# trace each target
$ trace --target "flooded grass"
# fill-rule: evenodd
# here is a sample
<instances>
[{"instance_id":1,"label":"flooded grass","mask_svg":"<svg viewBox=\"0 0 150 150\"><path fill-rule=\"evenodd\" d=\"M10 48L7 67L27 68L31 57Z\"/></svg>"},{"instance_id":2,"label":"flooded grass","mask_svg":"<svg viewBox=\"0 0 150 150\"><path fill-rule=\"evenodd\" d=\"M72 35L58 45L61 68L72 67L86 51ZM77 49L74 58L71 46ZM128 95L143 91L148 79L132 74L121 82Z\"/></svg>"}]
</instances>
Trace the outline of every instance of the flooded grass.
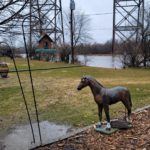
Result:
<instances>
[{"instance_id":1,"label":"flooded grass","mask_svg":"<svg viewBox=\"0 0 150 150\"><path fill-rule=\"evenodd\" d=\"M92 67L80 67L78 68L65 68L56 70L40 71L36 71L32 72L35 90L37 105L39 112L40 121L44 120L48 120L52 122L61 123L65 123L80 127L92 124L98 121L97 111L97 107L93 99L92 93L88 87L79 92L75 89L79 83L80 79L83 75L89 75L93 76L106 87L111 87L120 85L128 87L131 92L133 104L133 109L134 109L150 104L150 69L127 69L123 70L119 69L108 69ZM20 124L24 124L28 122L27 116L19 85L17 77L15 73L9 73L9 78L5 79L0 79L0 130L3 131L9 128L13 125ZM22 82L32 119L36 121L34 105L32 95L30 82L28 73L24 72L25 73L20 73ZM39 61L32 61L32 66L35 68L58 67L68 65L63 63L51 63ZM118 102L118 104L111 106L111 116L112 118L124 113L124 108L122 104ZM17 63L21 69L27 68L24 60L18 59ZM11 61L9 60L10 69L14 69Z\"/></svg>"}]
</instances>

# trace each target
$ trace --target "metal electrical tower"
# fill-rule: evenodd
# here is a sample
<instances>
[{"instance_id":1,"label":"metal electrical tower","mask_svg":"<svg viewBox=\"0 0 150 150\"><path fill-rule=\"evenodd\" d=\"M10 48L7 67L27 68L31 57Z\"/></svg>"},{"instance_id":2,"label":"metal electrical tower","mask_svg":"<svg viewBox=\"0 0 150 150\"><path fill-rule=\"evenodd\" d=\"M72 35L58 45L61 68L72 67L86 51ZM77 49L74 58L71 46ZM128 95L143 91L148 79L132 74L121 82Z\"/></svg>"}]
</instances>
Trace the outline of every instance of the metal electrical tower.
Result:
<instances>
[{"instance_id":1,"label":"metal electrical tower","mask_svg":"<svg viewBox=\"0 0 150 150\"><path fill-rule=\"evenodd\" d=\"M31 32L35 33L34 32L42 34L44 32L48 34L53 40L55 44L57 44L61 42L64 42L64 38L63 23L62 6L61 0L30 0L30 9L31 19L30 17L31 25ZM39 18L39 19L35 27L35 20L34 16L38 16L36 17ZM32 29L32 27L33 23L34 25Z\"/></svg>"},{"instance_id":2,"label":"metal electrical tower","mask_svg":"<svg viewBox=\"0 0 150 150\"><path fill-rule=\"evenodd\" d=\"M62 5L61 0L26 0L24 1L15 1L17 2L11 1L2 1L0 5L0 15L1 13L0 22L0 35L8 37L9 35L10 34L16 36L22 35L22 29L21 25L24 19L25 17L26 19L24 23L25 32L26 36L30 37L29 41L32 43L32 36L36 35L37 37L41 35L44 32L49 35L56 45L57 44L61 42L64 42L63 19L62 10Z\"/></svg>"},{"instance_id":3,"label":"metal electrical tower","mask_svg":"<svg viewBox=\"0 0 150 150\"><path fill-rule=\"evenodd\" d=\"M142 39L144 27L144 0L114 0L113 9L113 31L112 48L112 52L114 52L115 47L115 43L116 41L125 42L129 41L132 39L138 41Z\"/></svg>"}]
</instances>

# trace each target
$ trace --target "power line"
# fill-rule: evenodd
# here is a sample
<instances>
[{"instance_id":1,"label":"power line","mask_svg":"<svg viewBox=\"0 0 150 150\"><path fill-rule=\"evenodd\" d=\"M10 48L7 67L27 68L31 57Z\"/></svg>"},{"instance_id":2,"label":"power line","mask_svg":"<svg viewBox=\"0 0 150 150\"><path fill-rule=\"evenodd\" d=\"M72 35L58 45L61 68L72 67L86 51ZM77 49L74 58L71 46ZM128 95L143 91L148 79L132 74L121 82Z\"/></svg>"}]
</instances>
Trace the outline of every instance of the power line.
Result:
<instances>
[{"instance_id":1,"label":"power line","mask_svg":"<svg viewBox=\"0 0 150 150\"><path fill-rule=\"evenodd\" d=\"M84 14L84 16L98 16L105 15L109 15L114 14L112 12L109 12L105 13L98 13L88 14Z\"/></svg>"},{"instance_id":2,"label":"power line","mask_svg":"<svg viewBox=\"0 0 150 150\"><path fill-rule=\"evenodd\" d=\"M91 14L93 13L89 14L81 14L84 16L99 16L108 15L112 15L114 13L112 12L106 12L102 13L95 13ZM79 15L77 14L76 14L77 16ZM117 11L116 13L118 13Z\"/></svg>"},{"instance_id":3,"label":"power line","mask_svg":"<svg viewBox=\"0 0 150 150\"><path fill-rule=\"evenodd\" d=\"M112 28L96 28L98 29L94 28L96 29L90 29L90 31L94 31L101 30L112 30Z\"/></svg>"},{"instance_id":4,"label":"power line","mask_svg":"<svg viewBox=\"0 0 150 150\"><path fill-rule=\"evenodd\" d=\"M107 13L97 13L85 14L81 14L84 16L99 16L108 15L112 15L114 13L110 12L105 12ZM77 16L80 14L75 14Z\"/></svg>"}]
</instances>

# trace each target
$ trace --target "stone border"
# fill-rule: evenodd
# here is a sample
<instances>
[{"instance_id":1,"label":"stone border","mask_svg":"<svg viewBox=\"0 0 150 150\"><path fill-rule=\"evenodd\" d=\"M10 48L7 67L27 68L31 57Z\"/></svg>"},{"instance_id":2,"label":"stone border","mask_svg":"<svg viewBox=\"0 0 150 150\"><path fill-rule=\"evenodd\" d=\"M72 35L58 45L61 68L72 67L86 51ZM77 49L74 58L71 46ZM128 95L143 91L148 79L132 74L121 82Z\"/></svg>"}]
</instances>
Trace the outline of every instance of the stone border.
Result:
<instances>
[{"instance_id":1,"label":"stone border","mask_svg":"<svg viewBox=\"0 0 150 150\"><path fill-rule=\"evenodd\" d=\"M134 113L138 113L144 111L145 109L149 109L150 107L150 105L146 105L148 106L145 106L141 108L139 108L132 112Z\"/></svg>"},{"instance_id":2,"label":"stone border","mask_svg":"<svg viewBox=\"0 0 150 150\"><path fill-rule=\"evenodd\" d=\"M59 138L57 138L53 140L51 140L53 141L47 144L45 144L41 146L32 147L30 150L34 150L35 148L44 147L47 145L49 145L59 141L64 140L75 135L80 133L94 126L94 124L83 128L78 129L70 133L67 133L66 135ZM149 109L150 107L150 105L146 105L148 106L145 106L141 108L139 108L132 112L133 113L138 113L144 111L145 109ZM114 120L116 120L115 118ZM106 123L105 121L104 123Z\"/></svg>"}]
</instances>

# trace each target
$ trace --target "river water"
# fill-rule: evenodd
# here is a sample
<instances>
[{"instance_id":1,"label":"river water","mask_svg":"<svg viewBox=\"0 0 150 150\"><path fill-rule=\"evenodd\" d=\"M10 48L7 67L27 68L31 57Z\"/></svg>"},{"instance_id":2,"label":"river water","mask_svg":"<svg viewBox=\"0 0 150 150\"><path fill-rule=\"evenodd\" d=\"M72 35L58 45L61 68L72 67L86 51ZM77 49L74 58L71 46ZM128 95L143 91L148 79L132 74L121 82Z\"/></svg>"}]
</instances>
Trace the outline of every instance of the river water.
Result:
<instances>
[{"instance_id":1,"label":"river water","mask_svg":"<svg viewBox=\"0 0 150 150\"><path fill-rule=\"evenodd\" d=\"M82 55L78 55L77 57L79 62L83 65L95 67L111 68L122 68L122 64L120 59L119 56L114 56L114 57L111 55L85 55L87 56Z\"/></svg>"},{"instance_id":2,"label":"river water","mask_svg":"<svg viewBox=\"0 0 150 150\"><path fill-rule=\"evenodd\" d=\"M122 68L123 66L121 62L121 60L119 56L114 56L114 57L111 55L77 55L77 58L79 62L83 65L95 67L111 68ZM21 54L19 55L23 58L26 58L26 54Z\"/></svg>"}]
</instances>

